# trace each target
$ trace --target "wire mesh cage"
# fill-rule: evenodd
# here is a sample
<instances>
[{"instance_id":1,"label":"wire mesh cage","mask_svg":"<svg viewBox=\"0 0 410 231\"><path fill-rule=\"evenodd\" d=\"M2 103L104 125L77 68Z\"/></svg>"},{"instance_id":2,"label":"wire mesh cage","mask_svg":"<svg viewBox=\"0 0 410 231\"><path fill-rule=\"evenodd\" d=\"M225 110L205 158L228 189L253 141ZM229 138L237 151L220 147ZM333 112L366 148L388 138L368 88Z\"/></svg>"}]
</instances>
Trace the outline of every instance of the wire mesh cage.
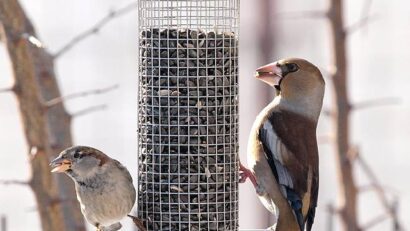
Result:
<instances>
[{"instance_id":1,"label":"wire mesh cage","mask_svg":"<svg viewBox=\"0 0 410 231\"><path fill-rule=\"evenodd\" d=\"M238 48L239 0L139 0L139 7L139 117L138 121L139 137L139 167L138 214L143 220L147 230L237 230L238 226Z\"/></svg>"}]
</instances>

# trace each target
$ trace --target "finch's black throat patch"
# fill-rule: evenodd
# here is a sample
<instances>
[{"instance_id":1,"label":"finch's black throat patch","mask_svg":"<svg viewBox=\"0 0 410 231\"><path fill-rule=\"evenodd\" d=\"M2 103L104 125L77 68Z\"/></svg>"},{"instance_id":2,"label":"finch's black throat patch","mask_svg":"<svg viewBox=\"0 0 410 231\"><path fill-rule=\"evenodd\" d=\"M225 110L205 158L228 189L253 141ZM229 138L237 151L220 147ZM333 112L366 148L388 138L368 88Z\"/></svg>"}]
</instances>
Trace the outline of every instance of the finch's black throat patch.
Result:
<instances>
[{"instance_id":1,"label":"finch's black throat patch","mask_svg":"<svg viewBox=\"0 0 410 231\"><path fill-rule=\"evenodd\" d=\"M297 64L293 63L287 63L283 65L281 65L279 66L282 72L281 78L280 79L278 85L274 85L274 86L277 91L281 91L281 83L284 78L290 73L295 72L299 70L299 66Z\"/></svg>"}]
</instances>

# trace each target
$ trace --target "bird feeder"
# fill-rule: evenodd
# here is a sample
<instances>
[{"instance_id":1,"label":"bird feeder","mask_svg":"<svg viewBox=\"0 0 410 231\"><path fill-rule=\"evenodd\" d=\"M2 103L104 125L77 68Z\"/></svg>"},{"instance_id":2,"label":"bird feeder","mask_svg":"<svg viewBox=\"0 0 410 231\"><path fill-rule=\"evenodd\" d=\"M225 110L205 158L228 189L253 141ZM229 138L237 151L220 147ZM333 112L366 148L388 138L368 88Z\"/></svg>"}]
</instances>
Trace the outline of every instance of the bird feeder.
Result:
<instances>
[{"instance_id":1,"label":"bird feeder","mask_svg":"<svg viewBox=\"0 0 410 231\"><path fill-rule=\"evenodd\" d=\"M142 219L147 230L237 230L238 225L238 46L239 0L139 0L139 80L138 121L139 143L138 216Z\"/></svg>"}]
</instances>

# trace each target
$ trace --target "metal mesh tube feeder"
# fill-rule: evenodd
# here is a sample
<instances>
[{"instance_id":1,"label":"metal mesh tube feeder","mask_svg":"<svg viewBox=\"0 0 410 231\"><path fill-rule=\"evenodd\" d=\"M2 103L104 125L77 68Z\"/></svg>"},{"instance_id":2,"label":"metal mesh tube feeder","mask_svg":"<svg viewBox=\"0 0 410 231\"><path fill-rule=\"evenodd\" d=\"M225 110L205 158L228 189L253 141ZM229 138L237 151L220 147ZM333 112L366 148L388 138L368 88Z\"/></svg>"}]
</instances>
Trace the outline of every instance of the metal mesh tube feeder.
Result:
<instances>
[{"instance_id":1,"label":"metal mesh tube feeder","mask_svg":"<svg viewBox=\"0 0 410 231\"><path fill-rule=\"evenodd\" d=\"M239 0L139 0L139 50L138 139L139 145L138 214L143 220L147 230L237 230L238 226L238 48Z\"/></svg>"}]
</instances>

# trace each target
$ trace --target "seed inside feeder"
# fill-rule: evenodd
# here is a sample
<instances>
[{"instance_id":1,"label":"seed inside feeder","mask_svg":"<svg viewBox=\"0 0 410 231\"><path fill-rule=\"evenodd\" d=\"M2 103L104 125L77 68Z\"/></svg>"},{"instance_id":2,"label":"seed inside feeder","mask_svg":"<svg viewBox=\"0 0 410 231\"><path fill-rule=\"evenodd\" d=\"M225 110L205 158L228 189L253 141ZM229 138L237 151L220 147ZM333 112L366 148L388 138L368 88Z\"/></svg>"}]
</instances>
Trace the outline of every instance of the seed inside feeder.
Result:
<instances>
[{"instance_id":1,"label":"seed inside feeder","mask_svg":"<svg viewBox=\"0 0 410 231\"><path fill-rule=\"evenodd\" d=\"M139 186L138 205L139 217L143 219L148 230L237 230L238 177L237 173L238 131L238 55L236 35L232 32L224 33L206 32L201 30L179 29L153 29L141 31L140 37L139 96Z\"/></svg>"}]
</instances>

